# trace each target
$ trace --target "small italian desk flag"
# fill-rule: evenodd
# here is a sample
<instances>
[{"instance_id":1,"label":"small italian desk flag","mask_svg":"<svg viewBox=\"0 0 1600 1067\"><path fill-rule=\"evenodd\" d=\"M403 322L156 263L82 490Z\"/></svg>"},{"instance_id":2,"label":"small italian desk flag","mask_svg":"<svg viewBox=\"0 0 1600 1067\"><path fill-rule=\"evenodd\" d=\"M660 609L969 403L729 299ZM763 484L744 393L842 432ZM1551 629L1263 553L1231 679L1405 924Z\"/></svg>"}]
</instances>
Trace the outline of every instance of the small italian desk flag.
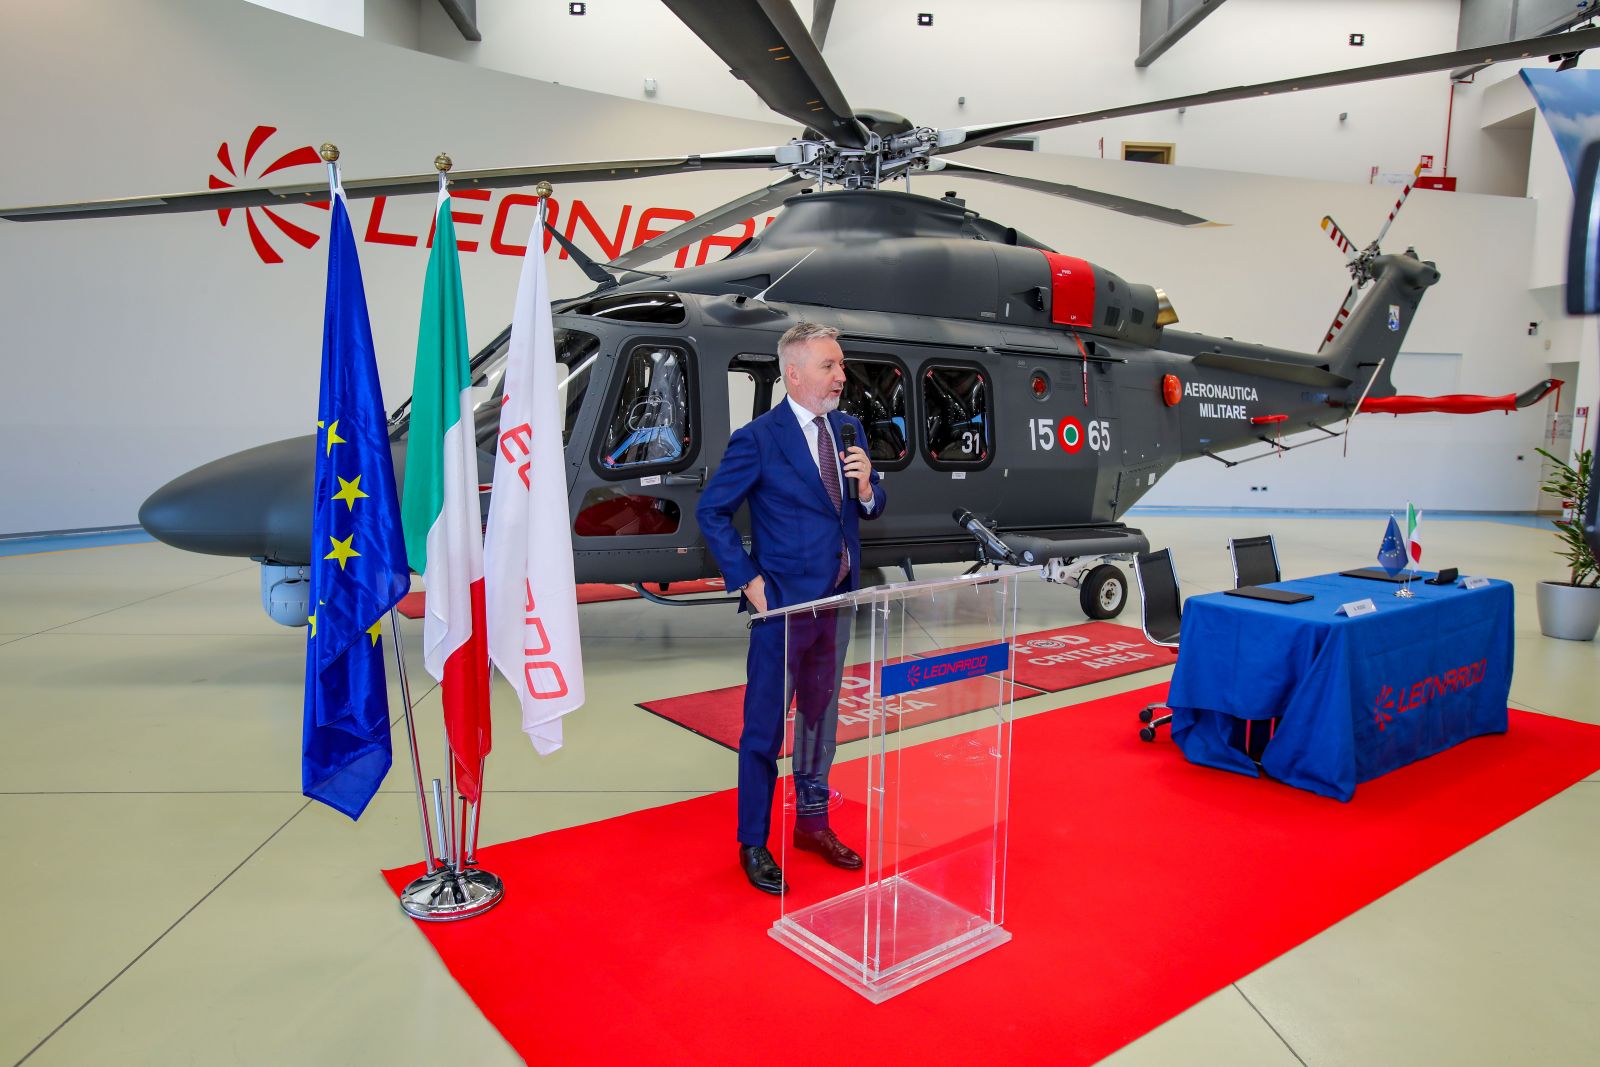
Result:
<instances>
[{"instance_id":1,"label":"small italian desk flag","mask_svg":"<svg viewBox=\"0 0 1600 1067\"><path fill-rule=\"evenodd\" d=\"M1408 502L1407 515L1407 539L1409 556L1413 563L1420 564L1422 553L1422 545L1420 531L1422 512Z\"/></svg>"}]
</instances>

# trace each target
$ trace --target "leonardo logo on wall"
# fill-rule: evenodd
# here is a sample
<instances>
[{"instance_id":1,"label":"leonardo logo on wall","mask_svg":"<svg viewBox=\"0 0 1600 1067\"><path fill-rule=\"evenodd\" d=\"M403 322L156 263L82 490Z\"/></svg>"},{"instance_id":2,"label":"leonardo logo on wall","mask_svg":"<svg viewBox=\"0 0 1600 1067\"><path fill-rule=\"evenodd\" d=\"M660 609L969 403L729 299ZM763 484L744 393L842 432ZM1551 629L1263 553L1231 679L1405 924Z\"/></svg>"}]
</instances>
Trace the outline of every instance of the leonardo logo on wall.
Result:
<instances>
[{"instance_id":1,"label":"leonardo logo on wall","mask_svg":"<svg viewBox=\"0 0 1600 1067\"><path fill-rule=\"evenodd\" d=\"M688 209L653 206L639 208L625 202L607 210L578 199L550 198L547 222L604 262L697 217ZM458 252L468 254L482 251L521 260L527 250L518 241L530 231L538 201L530 191L453 188L452 220L458 232ZM319 153L310 143L284 151L280 146L267 147L279 128L259 124L242 145L223 141L215 152L222 173L211 173L208 187L215 190L278 184L301 186L326 179ZM227 229L238 216L262 265L282 264L291 243L307 250L316 245L327 224L306 212L311 208L328 211L326 200L298 204L217 209L218 222ZM432 247L433 218L427 198L417 198L416 211L397 204L391 209L388 196L361 197L359 191L351 208L353 224L361 244L403 248ZM704 265L714 256L725 256L773 221L773 214L760 219L748 218L678 249L673 266ZM552 236L544 234L544 251L551 252ZM555 250L558 261L570 258L564 249Z\"/></svg>"},{"instance_id":2,"label":"leonardo logo on wall","mask_svg":"<svg viewBox=\"0 0 1600 1067\"><path fill-rule=\"evenodd\" d=\"M261 153L267 142L277 131L277 127L258 125L247 139L237 165L233 147L225 140L217 149L216 158L227 177L212 173L208 181L211 190L262 184L268 177L291 168L322 164L318 151L310 145L300 146L275 156L271 152ZM222 208L217 211L220 224L226 228L236 214L241 215L254 250L263 263L274 264L284 262L272 241L285 238L305 249L313 247L320 238L319 234L296 224L284 216L286 209L261 206L241 209ZM270 239L257 213L274 227L280 237ZM326 211L330 205L324 201L304 205ZM302 181L313 181L314 177L307 175Z\"/></svg>"}]
</instances>

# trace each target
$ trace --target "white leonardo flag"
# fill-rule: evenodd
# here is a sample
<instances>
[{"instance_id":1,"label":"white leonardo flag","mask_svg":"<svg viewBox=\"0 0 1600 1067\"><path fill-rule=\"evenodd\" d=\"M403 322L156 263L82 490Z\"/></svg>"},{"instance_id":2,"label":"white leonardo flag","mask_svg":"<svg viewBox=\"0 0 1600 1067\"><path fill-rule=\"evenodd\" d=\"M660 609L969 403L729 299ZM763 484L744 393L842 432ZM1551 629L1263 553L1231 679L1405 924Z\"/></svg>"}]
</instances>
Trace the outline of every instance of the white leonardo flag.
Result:
<instances>
[{"instance_id":1,"label":"white leonardo flag","mask_svg":"<svg viewBox=\"0 0 1600 1067\"><path fill-rule=\"evenodd\" d=\"M518 692L524 730L541 756L551 754L562 745L562 716L582 705L585 698L571 538L554 341L543 249L544 207L542 202L527 245L513 316L485 548L488 645L490 661Z\"/></svg>"}]
</instances>

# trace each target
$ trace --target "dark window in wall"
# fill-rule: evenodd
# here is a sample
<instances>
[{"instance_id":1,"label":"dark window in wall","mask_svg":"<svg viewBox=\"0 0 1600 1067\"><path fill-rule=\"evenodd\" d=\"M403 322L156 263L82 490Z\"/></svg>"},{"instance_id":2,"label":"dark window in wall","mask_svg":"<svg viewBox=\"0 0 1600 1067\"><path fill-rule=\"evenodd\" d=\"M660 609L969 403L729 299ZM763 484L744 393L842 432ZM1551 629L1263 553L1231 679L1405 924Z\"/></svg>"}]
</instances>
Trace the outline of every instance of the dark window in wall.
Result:
<instances>
[{"instance_id":1,"label":"dark window in wall","mask_svg":"<svg viewBox=\"0 0 1600 1067\"><path fill-rule=\"evenodd\" d=\"M860 420L866 432L867 441L861 442L875 466L888 469L904 466L909 459L908 434L908 392L905 370L895 362L850 354L845 361L846 380L840 406L842 410Z\"/></svg>"},{"instance_id":2,"label":"dark window in wall","mask_svg":"<svg viewBox=\"0 0 1600 1067\"><path fill-rule=\"evenodd\" d=\"M988 384L984 372L976 367L934 365L925 367L922 373L922 385L926 450L930 460L942 465L963 466L981 466L989 461L991 433Z\"/></svg>"},{"instance_id":3,"label":"dark window in wall","mask_svg":"<svg viewBox=\"0 0 1600 1067\"><path fill-rule=\"evenodd\" d=\"M689 353L671 345L643 344L633 347L621 372L621 388L602 440L599 462L603 469L613 471L669 466L689 454L692 444Z\"/></svg>"},{"instance_id":4,"label":"dark window in wall","mask_svg":"<svg viewBox=\"0 0 1600 1067\"><path fill-rule=\"evenodd\" d=\"M1174 162L1175 146L1170 143L1136 142L1122 142L1122 156L1124 160L1170 165Z\"/></svg>"}]
</instances>

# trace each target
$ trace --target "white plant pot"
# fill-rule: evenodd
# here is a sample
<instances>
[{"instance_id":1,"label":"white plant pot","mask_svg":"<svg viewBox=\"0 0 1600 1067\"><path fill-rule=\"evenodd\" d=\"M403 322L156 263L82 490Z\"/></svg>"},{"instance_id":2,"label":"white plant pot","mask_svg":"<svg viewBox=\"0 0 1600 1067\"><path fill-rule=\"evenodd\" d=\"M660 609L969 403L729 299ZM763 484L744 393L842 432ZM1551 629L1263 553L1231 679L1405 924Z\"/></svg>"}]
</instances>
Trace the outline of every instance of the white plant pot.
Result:
<instances>
[{"instance_id":1,"label":"white plant pot","mask_svg":"<svg viewBox=\"0 0 1600 1067\"><path fill-rule=\"evenodd\" d=\"M1557 582L1541 581L1537 588L1537 606L1542 634L1547 636L1567 640L1586 641L1593 640L1600 629L1600 587L1579 587Z\"/></svg>"}]
</instances>

